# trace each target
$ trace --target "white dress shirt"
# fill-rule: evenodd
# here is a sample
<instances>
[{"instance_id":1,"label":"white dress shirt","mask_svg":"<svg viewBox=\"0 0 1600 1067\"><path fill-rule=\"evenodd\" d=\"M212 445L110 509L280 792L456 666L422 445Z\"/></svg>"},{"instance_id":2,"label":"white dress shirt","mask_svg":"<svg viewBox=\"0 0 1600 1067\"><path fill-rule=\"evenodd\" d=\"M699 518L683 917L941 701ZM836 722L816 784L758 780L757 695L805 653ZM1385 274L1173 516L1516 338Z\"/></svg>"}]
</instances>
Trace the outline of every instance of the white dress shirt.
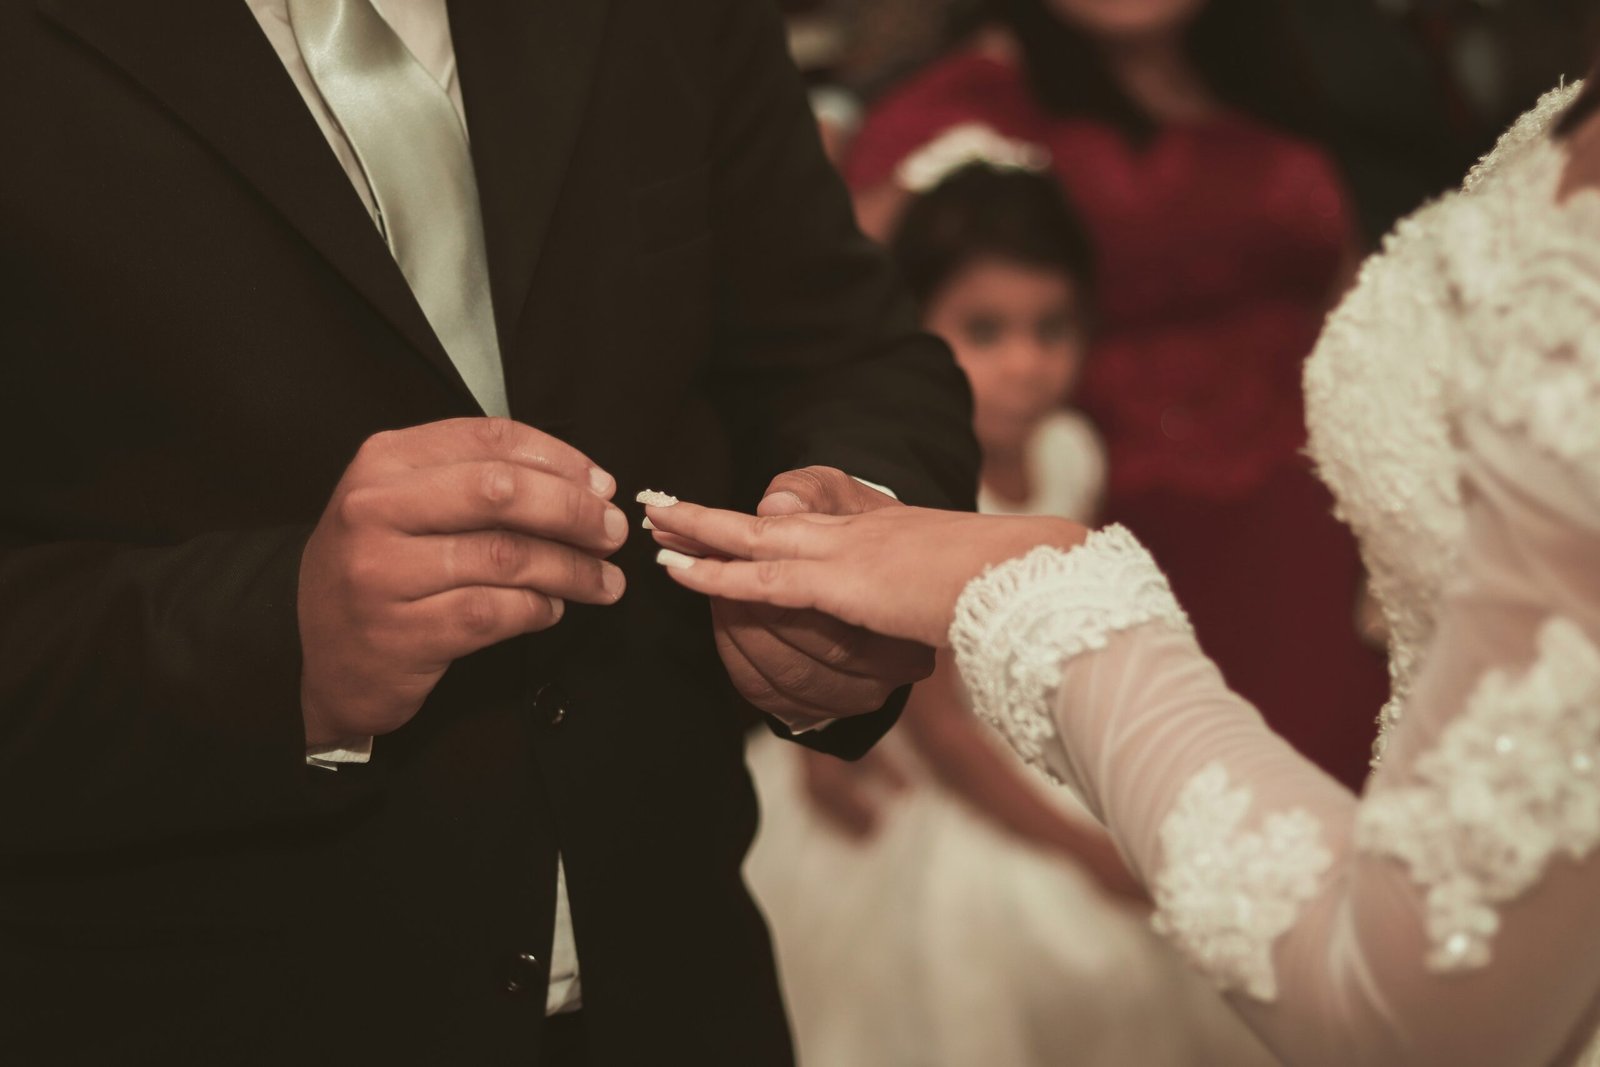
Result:
<instances>
[{"instance_id":1,"label":"white dress shirt","mask_svg":"<svg viewBox=\"0 0 1600 1067\"><path fill-rule=\"evenodd\" d=\"M289 23L287 0L245 0L290 75L329 144L376 224L375 202L362 167L338 123L322 99L305 64ZM446 91L465 127L465 115L445 0L372 0L373 4L421 64ZM564 868L558 856L556 910L546 1011L552 1014L574 1010L581 1005L581 987ZM356 742L310 750L307 762L333 770L340 763L364 763L371 757L371 738Z\"/></svg>"}]
</instances>

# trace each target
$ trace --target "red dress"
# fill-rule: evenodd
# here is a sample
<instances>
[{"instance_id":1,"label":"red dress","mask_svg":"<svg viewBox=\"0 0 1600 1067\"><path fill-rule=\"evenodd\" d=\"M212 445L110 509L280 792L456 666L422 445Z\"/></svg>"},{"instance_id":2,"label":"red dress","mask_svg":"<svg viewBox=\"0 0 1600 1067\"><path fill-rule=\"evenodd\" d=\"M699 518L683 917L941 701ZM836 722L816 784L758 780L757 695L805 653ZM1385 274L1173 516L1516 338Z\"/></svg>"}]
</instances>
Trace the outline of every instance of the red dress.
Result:
<instances>
[{"instance_id":1,"label":"red dress","mask_svg":"<svg viewBox=\"0 0 1600 1067\"><path fill-rule=\"evenodd\" d=\"M1332 774L1353 786L1364 779L1376 713L1388 690L1382 657L1359 642L1352 619L1362 575L1353 539L1331 516L1332 502L1301 454L1305 439L1301 371L1333 294L1353 220L1337 172L1320 148L1238 115L1164 128L1142 147L1101 121L1050 116L1032 101L1021 74L1010 64L970 51L937 62L889 96L869 116L846 165L847 178L858 191L889 181L901 159L953 125L978 120L1009 136L1044 146L1097 247L1097 337L1078 398L1106 435L1110 466L1106 518L1132 528L1165 568L1205 647L1236 690L1256 704L1276 729Z\"/></svg>"}]
</instances>

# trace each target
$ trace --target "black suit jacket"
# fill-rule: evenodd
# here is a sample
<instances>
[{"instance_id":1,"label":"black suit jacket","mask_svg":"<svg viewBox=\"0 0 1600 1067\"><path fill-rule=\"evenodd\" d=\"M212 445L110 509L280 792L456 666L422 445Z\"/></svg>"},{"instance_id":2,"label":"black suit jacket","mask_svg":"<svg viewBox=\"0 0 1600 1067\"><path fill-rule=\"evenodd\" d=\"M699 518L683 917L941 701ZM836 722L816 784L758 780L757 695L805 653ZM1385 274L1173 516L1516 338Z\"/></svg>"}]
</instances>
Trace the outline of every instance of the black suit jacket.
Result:
<instances>
[{"instance_id":1,"label":"black suit jacket","mask_svg":"<svg viewBox=\"0 0 1600 1067\"><path fill-rule=\"evenodd\" d=\"M478 412L315 124L242 0L0 0L0 453L7 457L0 506L0 1059L19 1064L533 1063L538 1055L558 847L566 861L596 1063L783 1064L791 1056L765 932L738 874L756 819L731 689L712 649L706 606L667 581L640 536L619 555L631 588L618 607L573 610L556 630L500 645L456 663L411 725L378 741L373 764L330 772L306 768L298 697L297 564L307 535L355 448L373 432ZM964 384L944 349L914 331L912 311L881 259L854 230L846 195L822 158L774 11L765 0L456 0L449 9L484 211L496 311L514 415L571 441L620 477L622 500L645 486L747 507L775 472L821 462L891 486L912 503L967 505L976 474ZM858 754L888 726L891 711L827 730L809 743Z\"/></svg>"}]
</instances>

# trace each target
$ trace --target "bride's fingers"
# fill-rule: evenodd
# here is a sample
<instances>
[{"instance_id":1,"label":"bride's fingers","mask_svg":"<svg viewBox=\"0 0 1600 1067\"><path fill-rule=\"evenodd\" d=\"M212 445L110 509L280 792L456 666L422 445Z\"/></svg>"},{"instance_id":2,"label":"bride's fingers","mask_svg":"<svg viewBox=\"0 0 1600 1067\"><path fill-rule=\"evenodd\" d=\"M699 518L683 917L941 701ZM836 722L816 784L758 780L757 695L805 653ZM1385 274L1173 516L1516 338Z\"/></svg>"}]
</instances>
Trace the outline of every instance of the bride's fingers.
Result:
<instances>
[{"instance_id":1,"label":"bride's fingers","mask_svg":"<svg viewBox=\"0 0 1600 1067\"><path fill-rule=\"evenodd\" d=\"M731 513L716 513L699 505L679 502L665 507L647 506L645 511L652 528L652 535L660 544L663 534L680 542L699 545L707 551L694 551L671 545L665 547L697 556L716 554L747 557L738 551L738 546L748 540L748 534L741 528L747 523L753 523L755 518Z\"/></svg>"},{"instance_id":2,"label":"bride's fingers","mask_svg":"<svg viewBox=\"0 0 1600 1067\"><path fill-rule=\"evenodd\" d=\"M698 558L730 558L726 553L720 552L707 545L689 538L657 529L651 531L652 537L658 547L667 549Z\"/></svg>"},{"instance_id":3,"label":"bride's fingers","mask_svg":"<svg viewBox=\"0 0 1600 1067\"><path fill-rule=\"evenodd\" d=\"M665 551L657 557L673 579L685 587L705 595L746 602L763 603L785 608L808 609L818 607L818 593L822 587L826 565L809 561L768 559L752 562L737 560L699 560Z\"/></svg>"},{"instance_id":4,"label":"bride's fingers","mask_svg":"<svg viewBox=\"0 0 1600 1067\"><path fill-rule=\"evenodd\" d=\"M647 507L647 514L656 530L700 543L719 554L744 560L817 557L826 541L827 517L804 515L788 517L758 517L686 503L679 503L666 507Z\"/></svg>"}]
</instances>

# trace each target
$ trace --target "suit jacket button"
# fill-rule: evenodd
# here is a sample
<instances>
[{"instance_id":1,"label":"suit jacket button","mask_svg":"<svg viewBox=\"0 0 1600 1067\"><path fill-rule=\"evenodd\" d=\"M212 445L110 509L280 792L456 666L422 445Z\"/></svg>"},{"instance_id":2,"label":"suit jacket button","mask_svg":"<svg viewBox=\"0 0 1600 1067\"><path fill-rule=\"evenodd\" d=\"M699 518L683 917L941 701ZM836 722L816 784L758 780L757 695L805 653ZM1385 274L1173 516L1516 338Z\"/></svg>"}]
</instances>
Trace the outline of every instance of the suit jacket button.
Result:
<instances>
[{"instance_id":1,"label":"suit jacket button","mask_svg":"<svg viewBox=\"0 0 1600 1067\"><path fill-rule=\"evenodd\" d=\"M513 955L506 963L504 987L509 993L522 993L530 990L543 988L543 970L537 957L530 953L523 952Z\"/></svg>"},{"instance_id":2,"label":"suit jacket button","mask_svg":"<svg viewBox=\"0 0 1600 1067\"><path fill-rule=\"evenodd\" d=\"M536 713L544 716L552 726L560 725L567 718L568 706L566 695L558 685L552 683L541 686L535 695L534 708Z\"/></svg>"}]
</instances>

